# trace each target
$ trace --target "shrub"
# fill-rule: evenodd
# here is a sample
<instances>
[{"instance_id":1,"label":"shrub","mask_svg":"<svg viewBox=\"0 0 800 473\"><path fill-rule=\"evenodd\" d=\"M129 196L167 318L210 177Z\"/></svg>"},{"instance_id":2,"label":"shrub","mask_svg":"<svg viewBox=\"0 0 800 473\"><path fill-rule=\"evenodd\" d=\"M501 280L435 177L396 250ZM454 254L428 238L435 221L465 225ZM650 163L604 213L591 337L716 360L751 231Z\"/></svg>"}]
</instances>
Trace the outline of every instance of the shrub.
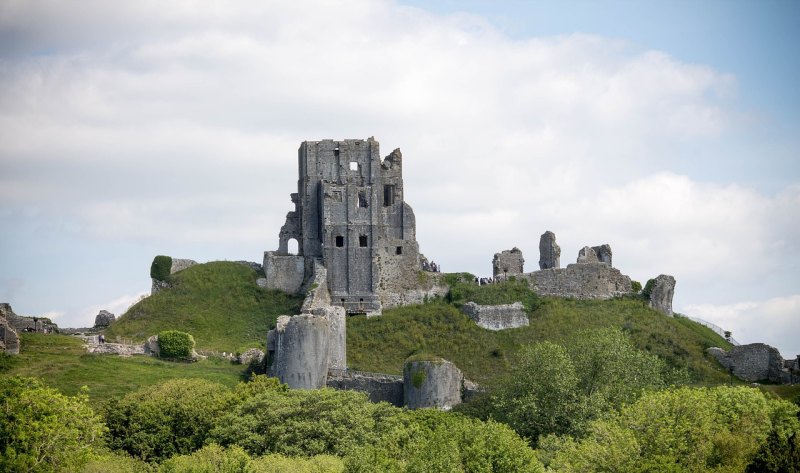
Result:
<instances>
[{"instance_id":1,"label":"shrub","mask_svg":"<svg viewBox=\"0 0 800 473\"><path fill-rule=\"evenodd\" d=\"M638 293L642 291L642 286L640 282L635 280L632 280L631 283L631 287L632 291Z\"/></svg>"},{"instance_id":2,"label":"shrub","mask_svg":"<svg viewBox=\"0 0 800 473\"><path fill-rule=\"evenodd\" d=\"M39 379L20 377L1 377L0 382L0 471L44 472L49 471L76 471L94 456L94 449L102 444L102 439L105 428L100 417L88 406L88 396L84 393L74 397L65 396L53 388L46 387Z\"/></svg>"},{"instance_id":3,"label":"shrub","mask_svg":"<svg viewBox=\"0 0 800 473\"><path fill-rule=\"evenodd\" d=\"M190 334L175 330L162 331L158 335L158 340L160 353L160 357L165 358L187 358L191 357L195 344L194 338Z\"/></svg>"},{"instance_id":4,"label":"shrub","mask_svg":"<svg viewBox=\"0 0 800 473\"><path fill-rule=\"evenodd\" d=\"M644 298L649 299L653 288L654 288L655 283L655 279L649 279L645 285L644 288L641 293Z\"/></svg>"},{"instance_id":5,"label":"shrub","mask_svg":"<svg viewBox=\"0 0 800 473\"><path fill-rule=\"evenodd\" d=\"M160 281L167 281L171 273L172 259L170 256L158 255L154 259L151 265L150 275L152 279Z\"/></svg>"},{"instance_id":6,"label":"shrub","mask_svg":"<svg viewBox=\"0 0 800 473\"><path fill-rule=\"evenodd\" d=\"M219 417L227 410L234 400L233 392L223 385L200 379L174 379L161 384L147 387L131 393L119 400L113 400L106 406L106 421L109 428L109 444L112 448L125 451L137 458L147 461L160 461L177 454L188 454L200 448Z\"/></svg>"}]
</instances>

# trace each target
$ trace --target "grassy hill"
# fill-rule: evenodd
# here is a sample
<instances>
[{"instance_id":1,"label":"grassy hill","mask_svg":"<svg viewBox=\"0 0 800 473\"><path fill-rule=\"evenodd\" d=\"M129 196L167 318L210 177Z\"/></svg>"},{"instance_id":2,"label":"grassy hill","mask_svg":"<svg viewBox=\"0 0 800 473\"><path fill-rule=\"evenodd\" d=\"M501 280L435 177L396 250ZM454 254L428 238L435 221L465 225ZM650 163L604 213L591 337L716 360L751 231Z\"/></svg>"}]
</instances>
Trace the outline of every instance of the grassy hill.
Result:
<instances>
[{"instance_id":1,"label":"grassy hill","mask_svg":"<svg viewBox=\"0 0 800 473\"><path fill-rule=\"evenodd\" d=\"M91 403L97 405L110 398L119 398L129 392L173 378L201 378L232 386L241 381L245 368L219 358L212 358L194 363L180 363L164 361L145 356L123 357L111 355L87 354L80 339L76 337L56 334L22 333L21 338L21 351L19 355L1 357L0 370L2 374L40 377L46 383L68 395L76 395L83 386L88 386Z\"/></svg>"},{"instance_id":2,"label":"grassy hill","mask_svg":"<svg viewBox=\"0 0 800 473\"><path fill-rule=\"evenodd\" d=\"M714 361L705 356L704 349L711 346L730 347L729 343L708 328L684 318L670 318L645 306L642 300L634 299L617 299L606 301L586 301L543 298L530 317L530 326L521 328L494 332L480 328L452 304L442 301L387 310L382 317L367 318L362 316L348 318L347 333L348 364L352 369L392 373L401 373L403 359L418 352L440 356L453 362L471 379L480 383L486 382L506 372L513 360L514 354L521 345L546 340L557 342L566 340L582 331L612 326L620 328L628 333L635 345L661 357L674 367L687 367L695 382L715 384L726 381L729 375Z\"/></svg>"},{"instance_id":3,"label":"grassy hill","mask_svg":"<svg viewBox=\"0 0 800 473\"><path fill-rule=\"evenodd\" d=\"M274 327L277 315L298 313L303 297L288 295L279 291L262 289L256 285L257 274L251 267L231 262L211 262L190 267L171 276L170 283L174 286L144 299L133 306L106 330L106 339L111 342L120 337L141 341L163 330L176 329L191 333L195 338L198 350L237 352L253 347L264 347L267 329Z\"/></svg>"}]
</instances>

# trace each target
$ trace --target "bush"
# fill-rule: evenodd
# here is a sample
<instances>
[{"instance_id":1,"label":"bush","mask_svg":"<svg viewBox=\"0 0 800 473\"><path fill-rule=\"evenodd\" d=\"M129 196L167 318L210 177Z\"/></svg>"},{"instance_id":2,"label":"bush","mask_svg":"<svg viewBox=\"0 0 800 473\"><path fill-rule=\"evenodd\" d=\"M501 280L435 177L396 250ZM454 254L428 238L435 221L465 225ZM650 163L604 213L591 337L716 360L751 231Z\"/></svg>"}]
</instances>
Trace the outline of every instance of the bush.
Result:
<instances>
[{"instance_id":1,"label":"bush","mask_svg":"<svg viewBox=\"0 0 800 473\"><path fill-rule=\"evenodd\" d=\"M228 409L234 400L234 395L228 388L220 384L198 379L174 379L161 384L143 388L127 395L120 400L113 400L106 406L106 421L109 428L109 443L112 448L125 451L137 458L147 461L160 461L177 454L188 454L200 448L219 417Z\"/></svg>"},{"instance_id":2,"label":"bush","mask_svg":"<svg viewBox=\"0 0 800 473\"><path fill-rule=\"evenodd\" d=\"M655 284L655 279L649 279L645 285L645 286L641 293L642 295L645 299L649 299L653 288L654 288Z\"/></svg>"},{"instance_id":3,"label":"bush","mask_svg":"<svg viewBox=\"0 0 800 473\"><path fill-rule=\"evenodd\" d=\"M195 344L194 338L190 334L175 330L162 331L158 335L158 340L160 353L160 357L165 358L188 358L192 356L193 351Z\"/></svg>"},{"instance_id":4,"label":"bush","mask_svg":"<svg viewBox=\"0 0 800 473\"><path fill-rule=\"evenodd\" d=\"M642 286L640 282L635 280L632 280L631 283L631 288L633 292L640 293L642 290Z\"/></svg>"},{"instance_id":5,"label":"bush","mask_svg":"<svg viewBox=\"0 0 800 473\"><path fill-rule=\"evenodd\" d=\"M160 281L167 281L171 273L172 259L170 256L158 255L154 259L151 265L150 275L152 279Z\"/></svg>"},{"instance_id":6,"label":"bush","mask_svg":"<svg viewBox=\"0 0 800 473\"><path fill-rule=\"evenodd\" d=\"M74 397L65 396L53 388L46 387L39 379L20 377L1 377L0 382L0 471L48 472L53 471L76 471L94 456L94 449L102 445L102 439L105 429L101 418L92 411L88 404L88 397L85 393Z\"/></svg>"}]
</instances>

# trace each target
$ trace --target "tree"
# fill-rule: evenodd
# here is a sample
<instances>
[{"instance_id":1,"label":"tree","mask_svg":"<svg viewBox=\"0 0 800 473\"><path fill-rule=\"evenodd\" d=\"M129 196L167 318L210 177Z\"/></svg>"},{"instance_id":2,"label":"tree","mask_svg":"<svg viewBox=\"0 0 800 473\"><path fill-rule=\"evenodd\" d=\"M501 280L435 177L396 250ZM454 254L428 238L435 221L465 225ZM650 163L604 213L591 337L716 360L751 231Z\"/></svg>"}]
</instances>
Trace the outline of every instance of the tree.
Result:
<instances>
[{"instance_id":1,"label":"tree","mask_svg":"<svg viewBox=\"0 0 800 473\"><path fill-rule=\"evenodd\" d=\"M88 397L85 392L73 397L65 396L56 390L45 386L39 379L20 377L1 377L0 382L0 471L48 472L53 471L75 471L93 457L96 448L102 445L102 439L105 429L100 416L96 415L88 405Z\"/></svg>"},{"instance_id":2,"label":"tree","mask_svg":"<svg viewBox=\"0 0 800 473\"><path fill-rule=\"evenodd\" d=\"M682 388L648 393L610 418L594 420L589 427L587 437L578 441L567 438L542 440L542 458L547 460L549 469L558 472L596 471L633 472L661 471L690 472L742 472L760 449L765 445L771 431L780 436L799 431L800 425L796 418L796 411L786 401L768 400L759 390L743 387L718 387L709 389Z\"/></svg>"},{"instance_id":3,"label":"tree","mask_svg":"<svg viewBox=\"0 0 800 473\"><path fill-rule=\"evenodd\" d=\"M175 454L188 454L200 448L218 419L234 400L231 390L221 384L199 379L174 379L163 383L143 388L127 395L119 401L111 401L106 408L106 419L110 434L109 444L112 448L123 450L136 457L148 461L163 460Z\"/></svg>"}]
</instances>

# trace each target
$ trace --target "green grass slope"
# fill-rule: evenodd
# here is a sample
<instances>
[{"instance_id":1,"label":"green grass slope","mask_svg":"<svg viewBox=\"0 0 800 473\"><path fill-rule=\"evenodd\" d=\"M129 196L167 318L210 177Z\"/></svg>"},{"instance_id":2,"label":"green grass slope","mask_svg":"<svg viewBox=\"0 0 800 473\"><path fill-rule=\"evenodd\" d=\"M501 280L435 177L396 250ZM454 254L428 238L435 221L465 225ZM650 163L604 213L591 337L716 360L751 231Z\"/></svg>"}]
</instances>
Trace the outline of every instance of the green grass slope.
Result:
<instances>
[{"instance_id":1,"label":"green grass slope","mask_svg":"<svg viewBox=\"0 0 800 473\"><path fill-rule=\"evenodd\" d=\"M617 299L605 301L585 301L550 298L538 299L537 307L531 312L529 327L494 332L478 327L453 304L442 301L387 310L382 317L367 318L362 316L348 318L347 333L348 363L351 369L401 374L403 359L417 353L432 354L452 361L471 379L480 383L488 382L507 371L516 351L525 344L546 340L557 342L567 340L582 331L616 326L628 333L635 345L665 359L673 367L687 367L695 382L713 384L727 381L727 373L704 353L705 348L712 346L727 348L731 345L706 327L684 318L666 316L647 307L642 300L635 298Z\"/></svg>"},{"instance_id":2,"label":"green grass slope","mask_svg":"<svg viewBox=\"0 0 800 473\"><path fill-rule=\"evenodd\" d=\"M213 262L193 266L171 276L170 281L174 287L164 290L144 299L133 306L106 330L106 340L113 341L119 336L139 342L163 330L176 329L192 334L196 341L198 350L237 352L252 347L264 347L267 330L274 327L277 315L298 313L303 297L288 295L279 291L262 289L256 285L257 274L253 269L241 264L230 262Z\"/></svg>"},{"instance_id":3,"label":"green grass slope","mask_svg":"<svg viewBox=\"0 0 800 473\"><path fill-rule=\"evenodd\" d=\"M122 357L114 355L86 354L82 341L76 337L52 334L22 333L21 338L21 354L6 358L1 375L17 375L39 377L46 383L68 395L76 395L83 386L88 386L91 403L97 405L110 398L118 398L141 387L156 384L171 378L202 378L232 387L242 379L245 366L232 364L226 360L212 358L194 363L180 363L164 361L145 356Z\"/></svg>"}]
</instances>

